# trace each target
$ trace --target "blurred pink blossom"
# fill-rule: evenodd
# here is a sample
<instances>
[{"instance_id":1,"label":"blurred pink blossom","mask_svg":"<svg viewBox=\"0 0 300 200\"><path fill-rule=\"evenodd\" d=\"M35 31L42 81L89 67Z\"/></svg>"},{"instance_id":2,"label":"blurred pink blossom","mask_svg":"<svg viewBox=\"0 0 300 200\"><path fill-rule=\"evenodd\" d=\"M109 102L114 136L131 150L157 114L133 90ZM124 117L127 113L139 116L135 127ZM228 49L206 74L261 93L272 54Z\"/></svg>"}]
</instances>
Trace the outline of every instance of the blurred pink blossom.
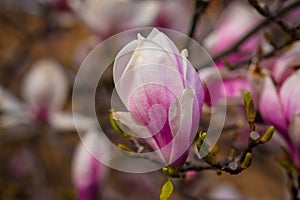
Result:
<instances>
[{"instance_id":1,"label":"blurred pink blossom","mask_svg":"<svg viewBox=\"0 0 300 200\"><path fill-rule=\"evenodd\" d=\"M94 200L98 199L99 191L103 185L105 178L107 174L107 168L97 159L97 155L102 154L107 158L110 156L110 152L109 152L104 149L103 141L101 137L101 133L94 129L90 129L84 135L81 142L77 147L74 154L72 164L72 176L77 192L79 196L80 200Z\"/></svg>"},{"instance_id":2,"label":"blurred pink blossom","mask_svg":"<svg viewBox=\"0 0 300 200\"><path fill-rule=\"evenodd\" d=\"M235 2L228 5L228 6L222 14L219 22L217 26L213 32L206 37L204 41L204 45L212 55L216 55L228 49L238 41L246 34L257 24L262 20L262 17L250 6L240 1L235 1ZM230 61L235 62L241 60L242 58L249 57L255 53L257 48L259 44L259 35L255 35L252 37L242 45L237 53L231 54L226 58Z\"/></svg>"},{"instance_id":3,"label":"blurred pink blossom","mask_svg":"<svg viewBox=\"0 0 300 200\"><path fill-rule=\"evenodd\" d=\"M21 94L24 99L30 107L34 116L37 120L47 122L53 113L54 113L62 108L66 102L68 93L68 81L66 75L65 75L61 65L57 62L53 60L49 59L45 59L37 62L33 64L32 68L26 74L22 81L21 88Z\"/></svg>"}]
</instances>

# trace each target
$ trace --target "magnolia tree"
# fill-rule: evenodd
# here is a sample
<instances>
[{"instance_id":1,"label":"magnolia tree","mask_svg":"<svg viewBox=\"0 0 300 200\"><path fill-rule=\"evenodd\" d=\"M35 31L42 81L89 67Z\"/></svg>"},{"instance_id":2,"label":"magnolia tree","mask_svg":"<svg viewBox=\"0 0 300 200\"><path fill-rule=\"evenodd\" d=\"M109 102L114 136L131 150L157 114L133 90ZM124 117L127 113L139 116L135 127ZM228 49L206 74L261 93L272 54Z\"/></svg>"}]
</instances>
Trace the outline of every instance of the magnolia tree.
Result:
<instances>
[{"instance_id":1,"label":"magnolia tree","mask_svg":"<svg viewBox=\"0 0 300 200\"><path fill-rule=\"evenodd\" d=\"M257 198L300 199L300 67L300 1L290 1L276 0L272 1L254 0L243 1L191 0L160 1L98 0L36 0L32 1L4 1L0 3L4 24L18 27L18 20L14 20L6 12L10 11L34 18L38 23L31 28L25 28L14 46L8 48L1 62L5 67L1 76L0 99L0 149L7 154L0 157L6 167L0 168L3 181L20 182L22 192L4 187L0 178L0 197L4 199L76 199L85 200L108 199L234 199ZM256 176L258 167L266 174L276 175L277 188L283 191L279 194L261 174ZM231 177L245 181L245 188L230 183ZM215 174L220 175L222 181L211 183ZM70 42L67 46L60 38L64 33ZM250 194L243 190L252 187L257 188ZM83 32L84 34L70 38L70 34ZM45 53L39 53L41 46L45 46ZM261 179L263 188L255 187ZM263 197L258 190L269 193Z\"/></svg>"}]
</instances>

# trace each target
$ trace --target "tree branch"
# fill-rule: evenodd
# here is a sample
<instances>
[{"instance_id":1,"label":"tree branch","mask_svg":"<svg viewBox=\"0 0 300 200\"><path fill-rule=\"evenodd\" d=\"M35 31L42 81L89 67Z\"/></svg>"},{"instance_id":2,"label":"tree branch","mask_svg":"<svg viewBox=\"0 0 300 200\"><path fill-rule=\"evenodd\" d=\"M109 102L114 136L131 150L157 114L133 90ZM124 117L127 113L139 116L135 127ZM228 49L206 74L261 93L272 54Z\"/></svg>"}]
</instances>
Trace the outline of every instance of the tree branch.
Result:
<instances>
[{"instance_id":1,"label":"tree branch","mask_svg":"<svg viewBox=\"0 0 300 200\"><path fill-rule=\"evenodd\" d=\"M296 36L295 37L295 38L288 40L284 43L281 45L276 47L270 52L266 54L262 55L259 55L255 57L259 60L262 60L268 58L269 58L276 55L276 53L284 48L289 45L290 45L296 41L300 40L300 35ZM250 63L253 58L251 57L252 58L245 59L243 60L228 66L230 69L234 69L238 68L242 66L244 66Z\"/></svg>"},{"instance_id":2,"label":"tree branch","mask_svg":"<svg viewBox=\"0 0 300 200\"><path fill-rule=\"evenodd\" d=\"M198 21L210 2L210 0L195 0L195 8L192 20L190 25L189 34L188 32L189 38L192 38L193 38L196 30L197 24ZM190 39L187 42L186 47L188 47L190 43Z\"/></svg>"},{"instance_id":3,"label":"tree branch","mask_svg":"<svg viewBox=\"0 0 300 200\"><path fill-rule=\"evenodd\" d=\"M225 56L229 55L229 54L234 52L237 51L240 46L245 42L253 35L261 29L272 22L271 20L267 18L252 29L243 37L229 48L228 49L213 57L214 62L215 61L220 59ZM295 8L300 6L300 1L295 1L287 6L281 10L276 14L273 15L274 18L279 17L287 13L291 10L295 9ZM300 29L297 27L293 28L296 29ZM244 60L243 62L245 62Z\"/></svg>"}]
</instances>

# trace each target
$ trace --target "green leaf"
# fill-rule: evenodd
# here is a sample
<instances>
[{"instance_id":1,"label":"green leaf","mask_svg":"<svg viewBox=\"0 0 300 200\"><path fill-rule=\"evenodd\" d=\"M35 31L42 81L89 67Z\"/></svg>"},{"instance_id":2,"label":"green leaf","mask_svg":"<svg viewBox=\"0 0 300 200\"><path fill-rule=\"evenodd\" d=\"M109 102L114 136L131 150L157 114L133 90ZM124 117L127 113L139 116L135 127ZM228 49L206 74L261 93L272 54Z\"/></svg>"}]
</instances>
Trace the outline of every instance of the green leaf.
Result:
<instances>
[{"instance_id":1,"label":"green leaf","mask_svg":"<svg viewBox=\"0 0 300 200\"><path fill-rule=\"evenodd\" d=\"M174 187L172 181L171 183L171 178L169 178L164 184L162 187L161 193L160 196L160 200L168 200L168 199L171 195L173 191Z\"/></svg>"}]
</instances>

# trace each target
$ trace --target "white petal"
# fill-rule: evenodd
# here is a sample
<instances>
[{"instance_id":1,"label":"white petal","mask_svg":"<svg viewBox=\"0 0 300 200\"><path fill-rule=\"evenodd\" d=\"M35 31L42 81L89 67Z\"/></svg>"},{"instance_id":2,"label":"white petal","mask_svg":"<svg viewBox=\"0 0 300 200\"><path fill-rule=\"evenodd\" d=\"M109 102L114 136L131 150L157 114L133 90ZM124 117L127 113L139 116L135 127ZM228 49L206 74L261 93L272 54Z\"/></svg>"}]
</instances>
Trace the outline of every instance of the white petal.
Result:
<instances>
[{"instance_id":1,"label":"white petal","mask_svg":"<svg viewBox=\"0 0 300 200\"><path fill-rule=\"evenodd\" d=\"M147 138L152 136L147 127L141 124L128 112L115 112L113 113L113 117L116 121L117 119L118 127L119 125L121 129L131 135L138 138ZM161 129L160 127L159 131ZM119 122L121 123L118 123Z\"/></svg>"},{"instance_id":2,"label":"white petal","mask_svg":"<svg viewBox=\"0 0 300 200\"><path fill-rule=\"evenodd\" d=\"M288 124L289 123L294 115L295 114L300 114L300 106L299 102L300 94L300 89L299 85L300 81L300 69L299 71L293 74L285 81L280 89L280 99L283 106L283 111Z\"/></svg>"},{"instance_id":3,"label":"white petal","mask_svg":"<svg viewBox=\"0 0 300 200\"><path fill-rule=\"evenodd\" d=\"M148 34L147 39L153 40L153 38L154 38L161 33L157 28L153 28L149 35Z\"/></svg>"},{"instance_id":4,"label":"white petal","mask_svg":"<svg viewBox=\"0 0 300 200\"><path fill-rule=\"evenodd\" d=\"M146 85L150 87L155 84L160 85L168 89L172 93L176 96L180 96L184 88L181 77L177 70L173 68L156 64L147 64L149 65L140 66L129 71L118 81L115 85L117 92L124 105L128 108L130 97L140 88Z\"/></svg>"},{"instance_id":5,"label":"white petal","mask_svg":"<svg viewBox=\"0 0 300 200\"><path fill-rule=\"evenodd\" d=\"M159 149L159 148L157 144L153 138L152 135L146 127L136 121L129 112L114 112L113 115L113 117L116 121L119 127L125 132L137 138L143 138L146 143L153 149L155 150ZM163 160L162 158L163 158L160 151L157 151L157 155Z\"/></svg>"},{"instance_id":6,"label":"white petal","mask_svg":"<svg viewBox=\"0 0 300 200\"><path fill-rule=\"evenodd\" d=\"M169 162L172 163L178 159L182 155L187 151L191 144L196 132L200 118L200 113L197 100L195 93L193 89L189 88L184 90L182 95L179 99L179 104L177 103L175 104L180 106L180 121L176 123L172 123L172 125L170 120L170 125L172 130L178 130L175 134L173 133L175 136L172 141L172 151ZM169 119L173 119L177 117L174 116L169 116ZM179 112L174 112L169 115L175 115ZM195 113L199 113L196 116Z\"/></svg>"},{"instance_id":7,"label":"white petal","mask_svg":"<svg viewBox=\"0 0 300 200\"><path fill-rule=\"evenodd\" d=\"M262 93L260 97L259 104L259 109L262 116L266 123L274 125L279 131L287 131L287 125L284 116L282 105L280 101L279 96L276 89L274 84L272 81L271 77L267 76L264 79L264 88L262 89Z\"/></svg>"}]
</instances>

